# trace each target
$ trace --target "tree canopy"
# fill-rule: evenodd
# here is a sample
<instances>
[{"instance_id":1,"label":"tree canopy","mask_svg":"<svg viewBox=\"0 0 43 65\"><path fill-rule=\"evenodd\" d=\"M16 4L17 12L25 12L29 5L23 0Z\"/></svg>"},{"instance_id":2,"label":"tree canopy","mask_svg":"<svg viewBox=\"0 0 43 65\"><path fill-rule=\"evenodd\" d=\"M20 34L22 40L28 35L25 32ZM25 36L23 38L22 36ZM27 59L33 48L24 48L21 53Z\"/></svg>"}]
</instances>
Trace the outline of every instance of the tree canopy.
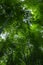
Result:
<instances>
[{"instance_id":1,"label":"tree canopy","mask_svg":"<svg viewBox=\"0 0 43 65\"><path fill-rule=\"evenodd\" d=\"M43 0L0 0L0 65L43 65Z\"/></svg>"}]
</instances>

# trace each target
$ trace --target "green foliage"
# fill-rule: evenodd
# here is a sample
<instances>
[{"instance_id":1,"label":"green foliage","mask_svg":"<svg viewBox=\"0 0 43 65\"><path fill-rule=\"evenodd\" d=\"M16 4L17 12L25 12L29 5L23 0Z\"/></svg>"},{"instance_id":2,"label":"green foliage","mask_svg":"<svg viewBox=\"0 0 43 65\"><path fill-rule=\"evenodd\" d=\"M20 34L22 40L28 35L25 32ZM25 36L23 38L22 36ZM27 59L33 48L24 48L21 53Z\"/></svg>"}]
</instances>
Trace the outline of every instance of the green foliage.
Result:
<instances>
[{"instance_id":1,"label":"green foliage","mask_svg":"<svg viewBox=\"0 0 43 65\"><path fill-rule=\"evenodd\" d=\"M41 0L0 0L0 65L43 65L43 1Z\"/></svg>"}]
</instances>

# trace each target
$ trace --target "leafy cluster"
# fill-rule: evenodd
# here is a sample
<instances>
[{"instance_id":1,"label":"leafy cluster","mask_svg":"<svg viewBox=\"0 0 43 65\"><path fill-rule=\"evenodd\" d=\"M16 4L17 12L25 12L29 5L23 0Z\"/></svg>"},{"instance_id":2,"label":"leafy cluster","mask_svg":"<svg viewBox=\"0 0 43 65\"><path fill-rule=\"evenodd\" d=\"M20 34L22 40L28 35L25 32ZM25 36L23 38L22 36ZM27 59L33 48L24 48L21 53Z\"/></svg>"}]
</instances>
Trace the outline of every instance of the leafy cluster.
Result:
<instances>
[{"instance_id":1,"label":"leafy cluster","mask_svg":"<svg viewBox=\"0 0 43 65\"><path fill-rule=\"evenodd\" d=\"M43 0L0 0L0 65L43 65Z\"/></svg>"}]
</instances>

